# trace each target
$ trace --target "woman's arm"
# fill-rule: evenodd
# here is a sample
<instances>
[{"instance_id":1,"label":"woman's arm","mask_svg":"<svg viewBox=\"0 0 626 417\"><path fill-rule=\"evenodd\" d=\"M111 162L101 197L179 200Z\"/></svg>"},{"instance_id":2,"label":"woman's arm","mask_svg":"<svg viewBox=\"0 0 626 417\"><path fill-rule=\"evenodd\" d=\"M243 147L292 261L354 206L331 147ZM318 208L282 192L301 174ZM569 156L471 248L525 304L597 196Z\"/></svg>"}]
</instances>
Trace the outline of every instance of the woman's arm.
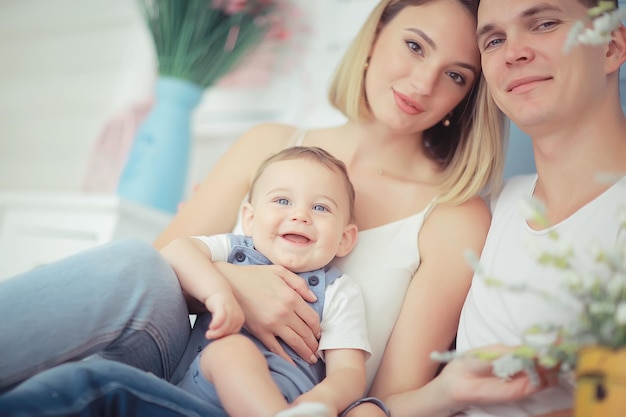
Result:
<instances>
[{"instance_id":1,"label":"woman's arm","mask_svg":"<svg viewBox=\"0 0 626 417\"><path fill-rule=\"evenodd\" d=\"M573 411L571 410L560 410L562 411L553 412L548 414L544 414L537 417L572 417L573 415Z\"/></svg>"},{"instance_id":2,"label":"woman's arm","mask_svg":"<svg viewBox=\"0 0 626 417\"><path fill-rule=\"evenodd\" d=\"M295 131L295 127L279 124L263 124L253 128L240 137L219 159L188 201L184 204L166 228L154 242L154 246L160 249L176 237L200 235L211 235L231 232L236 223L241 204L248 191L255 172L266 157L283 149ZM275 339L278 335L302 357L310 357L317 349L317 337L320 331L317 313L307 305L303 298L314 301L308 288L297 275L285 270L279 272L271 266L235 266L223 263L215 263L216 267L229 281L246 316L246 327L276 354L286 355ZM189 311L200 312L205 309L191 297L186 295Z\"/></svg>"},{"instance_id":3,"label":"woman's arm","mask_svg":"<svg viewBox=\"0 0 626 417\"><path fill-rule=\"evenodd\" d=\"M461 310L470 285L473 272L464 254L468 249L480 255L490 223L490 211L482 199L475 198L458 206L438 206L426 220L418 239L421 257L421 263L409 286L402 308L389 340L381 364L370 393L384 401L394 417L415 416L447 416L460 407L449 388L438 380L430 382L437 372L438 364L430 359L431 352L448 350L456 333Z\"/></svg>"},{"instance_id":4,"label":"woman's arm","mask_svg":"<svg viewBox=\"0 0 626 417\"><path fill-rule=\"evenodd\" d=\"M248 191L253 177L260 164L267 156L282 149L294 127L274 124L263 124L250 129L234 142L218 160L205 178L188 200L183 204L170 223L154 242L154 246L159 249L176 237L181 237L197 235L212 235L231 232L235 225L241 204Z\"/></svg>"},{"instance_id":5,"label":"woman's arm","mask_svg":"<svg viewBox=\"0 0 626 417\"><path fill-rule=\"evenodd\" d=\"M343 410L358 399L362 398L366 387L365 353L361 350L351 349L336 349L325 351L326 377L311 390L297 398L294 402L294 404L305 402L321 402L328 406L333 417Z\"/></svg>"}]
</instances>

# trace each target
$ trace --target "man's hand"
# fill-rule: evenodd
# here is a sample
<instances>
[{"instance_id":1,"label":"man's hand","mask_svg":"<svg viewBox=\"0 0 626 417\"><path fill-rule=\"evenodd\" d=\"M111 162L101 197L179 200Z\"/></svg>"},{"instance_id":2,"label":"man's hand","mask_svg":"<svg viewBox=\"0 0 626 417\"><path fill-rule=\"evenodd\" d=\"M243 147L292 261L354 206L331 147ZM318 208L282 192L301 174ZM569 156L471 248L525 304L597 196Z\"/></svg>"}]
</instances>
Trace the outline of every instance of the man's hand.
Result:
<instances>
[{"instance_id":1,"label":"man's hand","mask_svg":"<svg viewBox=\"0 0 626 417\"><path fill-rule=\"evenodd\" d=\"M493 374L493 366L490 360L479 358L484 356L503 355L515 348L497 345L479 349L480 355L474 355L470 352L453 360L444 367L440 378L447 379L452 398L458 403L467 405L490 404L513 402L523 399L546 387L533 385L529 376L522 372L516 374L506 380Z\"/></svg>"}]
</instances>

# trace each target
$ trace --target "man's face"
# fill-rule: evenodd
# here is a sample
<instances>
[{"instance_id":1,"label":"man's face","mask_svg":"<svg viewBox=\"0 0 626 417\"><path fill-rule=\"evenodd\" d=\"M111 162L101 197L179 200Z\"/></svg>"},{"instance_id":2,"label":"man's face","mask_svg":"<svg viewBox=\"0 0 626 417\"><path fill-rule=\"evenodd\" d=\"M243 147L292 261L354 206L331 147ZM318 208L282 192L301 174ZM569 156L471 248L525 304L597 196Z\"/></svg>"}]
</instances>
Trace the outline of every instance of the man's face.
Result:
<instances>
[{"instance_id":1,"label":"man's face","mask_svg":"<svg viewBox=\"0 0 626 417\"><path fill-rule=\"evenodd\" d=\"M496 103L516 124L528 132L551 123L565 124L583 116L582 112L591 105L606 81L602 57L607 46L589 47L576 47L568 53L564 53L564 46L568 35L574 23L585 18L587 9L578 0L481 0L479 9L477 31L483 71Z\"/></svg>"}]
</instances>

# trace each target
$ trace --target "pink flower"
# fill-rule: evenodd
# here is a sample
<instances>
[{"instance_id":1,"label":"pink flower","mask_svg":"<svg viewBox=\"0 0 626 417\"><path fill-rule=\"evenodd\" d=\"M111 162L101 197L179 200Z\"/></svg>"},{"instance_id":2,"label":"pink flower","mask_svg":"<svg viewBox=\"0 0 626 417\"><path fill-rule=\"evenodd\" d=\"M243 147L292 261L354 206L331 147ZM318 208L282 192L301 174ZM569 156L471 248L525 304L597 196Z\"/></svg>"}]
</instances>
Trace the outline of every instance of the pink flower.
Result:
<instances>
[{"instance_id":1,"label":"pink flower","mask_svg":"<svg viewBox=\"0 0 626 417\"><path fill-rule=\"evenodd\" d=\"M248 0L213 0L212 5L213 9L222 9L225 14L231 15L243 12L248 5Z\"/></svg>"}]
</instances>

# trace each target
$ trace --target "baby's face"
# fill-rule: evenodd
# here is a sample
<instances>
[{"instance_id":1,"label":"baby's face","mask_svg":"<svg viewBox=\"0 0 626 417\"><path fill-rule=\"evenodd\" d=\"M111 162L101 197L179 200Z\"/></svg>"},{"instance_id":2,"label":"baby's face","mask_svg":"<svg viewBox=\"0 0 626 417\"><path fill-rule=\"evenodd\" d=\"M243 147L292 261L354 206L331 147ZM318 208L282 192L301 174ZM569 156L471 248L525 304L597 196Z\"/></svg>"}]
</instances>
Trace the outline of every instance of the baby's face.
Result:
<instances>
[{"instance_id":1,"label":"baby's face","mask_svg":"<svg viewBox=\"0 0 626 417\"><path fill-rule=\"evenodd\" d=\"M336 256L343 256L352 248L352 241L346 251L346 230L349 226L349 202L345 182L340 173L334 171L315 161L303 159L274 162L268 166L258 179L252 194L252 202L244 207L243 222L245 234L252 237L255 248L266 256L274 264L281 265L295 272L303 272L318 269L326 265Z\"/></svg>"}]
</instances>

